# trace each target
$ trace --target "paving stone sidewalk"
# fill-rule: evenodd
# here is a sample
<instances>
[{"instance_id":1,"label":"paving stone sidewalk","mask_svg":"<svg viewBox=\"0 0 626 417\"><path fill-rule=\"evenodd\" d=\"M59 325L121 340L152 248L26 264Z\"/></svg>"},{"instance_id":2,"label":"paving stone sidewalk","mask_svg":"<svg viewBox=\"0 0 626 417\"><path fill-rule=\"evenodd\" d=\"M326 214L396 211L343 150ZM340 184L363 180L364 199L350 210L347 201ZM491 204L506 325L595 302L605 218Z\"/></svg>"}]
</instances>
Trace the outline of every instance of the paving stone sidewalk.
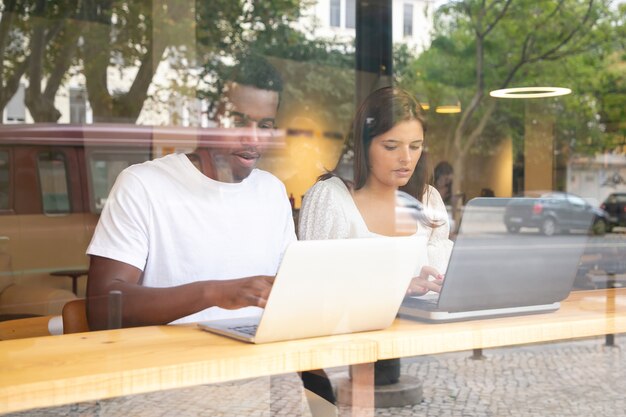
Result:
<instances>
[{"instance_id":1,"label":"paving stone sidewalk","mask_svg":"<svg viewBox=\"0 0 626 417\"><path fill-rule=\"evenodd\" d=\"M551 416L576 417L626 416L626 335L616 336L617 347L605 347L603 338L485 350L483 360L472 360L470 351L402 359L402 372L419 378L423 383L424 399L420 404L399 408L376 409L375 416L500 417L518 416L523 417ZM11 414L11 417L32 417L69 416L75 417L178 416L184 417L207 416L265 417L276 416L310 416L298 376L291 374L268 378L263 378L138 395ZM328 370L333 380L343 377L347 371L346 367Z\"/></svg>"}]
</instances>

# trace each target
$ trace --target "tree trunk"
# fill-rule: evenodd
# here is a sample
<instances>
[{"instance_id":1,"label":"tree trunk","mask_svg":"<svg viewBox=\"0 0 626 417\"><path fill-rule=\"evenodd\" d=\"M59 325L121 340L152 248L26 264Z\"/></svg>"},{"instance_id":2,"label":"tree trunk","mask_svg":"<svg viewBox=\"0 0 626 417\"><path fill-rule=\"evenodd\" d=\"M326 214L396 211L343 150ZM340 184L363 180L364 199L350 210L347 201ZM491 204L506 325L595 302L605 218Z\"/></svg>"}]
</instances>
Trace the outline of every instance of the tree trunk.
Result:
<instances>
[{"instance_id":1,"label":"tree trunk","mask_svg":"<svg viewBox=\"0 0 626 417\"><path fill-rule=\"evenodd\" d=\"M110 65L111 55L111 49L108 42L102 41L111 38L111 21L110 16L92 1L88 13L92 22L84 37L84 50L85 73L87 92L93 112L94 122L119 122L134 123L139 116L147 96L147 91L150 86L166 46L164 39L155 39L153 27L147 29L146 34L147 41L146 52L142 58L137 74L128 92L121 94L112 94L109 90L107 72Z\"/></svg>"},{"instance_id":2,"label":"tree trunk","mask_svg":"<svg viewBox=\"0 0 626 417\"><path fill-rule=\"evenodd\" d=\"M457 234L462 214L462 208L465 202L464 182L465 172L465 165L466 153L459 149L455 149L452 160L453 174L452 195L451 199L452 205L452 216L456 228L453 232Z\"/></svg>"}]
</instances>

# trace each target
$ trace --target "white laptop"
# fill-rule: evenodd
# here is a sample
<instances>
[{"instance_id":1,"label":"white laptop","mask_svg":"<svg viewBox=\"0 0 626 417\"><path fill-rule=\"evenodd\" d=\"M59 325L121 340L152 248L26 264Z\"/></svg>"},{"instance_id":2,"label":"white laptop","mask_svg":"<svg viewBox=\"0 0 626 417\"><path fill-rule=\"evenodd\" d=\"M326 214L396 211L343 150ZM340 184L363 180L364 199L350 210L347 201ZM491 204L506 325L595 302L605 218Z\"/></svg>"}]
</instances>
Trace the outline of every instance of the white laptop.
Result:
<instances>
[{"instance_id":1,"label":"white laptop","mask_svg":"<svg viewBox=\"0 0 626 417\"><path fill-rule=\"evenodd\" d=\"M374 330L386 328L393 322L411 280L419 264L425 261L426 242L424 238L408 237L382 237L374 238L309 241L296 241L289 246L281 263L266 306L261 317L216 320L198 323L202 329L252 343L261 343Z\"/></svg>"},{"instance_id":2,"label":"white laptop","mask_svg":"<svg viewBox=\"0 0 626 417\"><path fill-rule=\"evenodd\" d=\"M400 309L400 316L435 322L440 322L550 312L558 309L561 301L570 293L588 237L585 233L571 233L552 236L544 236L534 230L509 232L504 222L504 211L512 199L498 198L478 198L470 201L465 207L459 233L455 242L440 294L421 297L406 297Z\"/></svg>"}]
</instances>

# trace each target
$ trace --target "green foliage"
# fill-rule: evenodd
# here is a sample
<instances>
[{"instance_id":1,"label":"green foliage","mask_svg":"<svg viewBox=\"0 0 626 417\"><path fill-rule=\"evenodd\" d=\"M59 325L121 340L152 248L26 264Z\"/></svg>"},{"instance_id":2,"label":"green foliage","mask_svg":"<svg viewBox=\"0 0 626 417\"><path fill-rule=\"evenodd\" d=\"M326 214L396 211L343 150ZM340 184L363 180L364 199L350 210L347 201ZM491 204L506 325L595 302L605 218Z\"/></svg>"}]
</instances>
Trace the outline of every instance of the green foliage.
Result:
<instances>
[{"instance_id":1,"label":"green foliage","mask_svg":"<svg viewBox=\"0 0 626 417\"><path fill-rule=\"evenodd\" d=\"M354 93L354 59L353 46L332 40L314 39L310 34L294 28L294 23L308 2L284 0L268 2L255 2L253 7L249 7L248 2L232 2L228 1L205 4L198 10L198 40L201 44L204 84L198 91L198 96L209 101L209 118L213 115L223 94L224 84L228 79L233 67L237 65L235 57L243 53L252 53L264 56L279 67L286 81L283 95L289 98L289 104L305 111L314 107L322 117L342 129L347 127L352 110Z\"/></svg>"},{"instance_id":2,"label":"green foliage","mask_svg":"<svg viewBox=\"0 0 626 417\"><path fill-rule=\"evenodd\" d=\"M573 94L564 98L542 99L541 106L556 117L558 146L568 152L594 152L606 148L610 139L604 119L625 120L618 109L626 107L620 92L613 96L610 89L624 79L624 4L617 10L612 10L608 1L558 0L495 0L489 1L465 0L451 2L437 10L434 36L430 48L404 66L397 77L400 85L425 96L432 109L444 100L459 99L464 113L452 119L450 115L445 119L431 112L431 124L441 139L445 138L449 158L460 157L473 152L486 153L503 137L512 137L519 149L524 130L524 107L516 100L494 100L487 95L493 89L518 86L565 86L573 89ZM448 125L454 119L454 128Z\"/></svg>"},{"instance_id":3,"label":"green foliage","mask_svg":"<svg viewBox=\"0 0 626 417\"><path fill-rule=\"evenodd\" d=\"M40 80L41 74L50 74L60 67L60 73L56 75L59 80L63 79L68 55L64 45L67 40L76 36L76 28L69 24L70 20L77 18L76 8L77 0L69 1L52 0L48 1L36 0L8 0L0 4L0 55L2 59L0 69L0 108L4 108L6 104L15 93L23 76L29 74L35 84ZM50 101L50 94L42 97L41 92L30 89L28 97L39 100L45 113L56 121L59 112L51 105L42 104Z\"/></svg>"}]
</instances>

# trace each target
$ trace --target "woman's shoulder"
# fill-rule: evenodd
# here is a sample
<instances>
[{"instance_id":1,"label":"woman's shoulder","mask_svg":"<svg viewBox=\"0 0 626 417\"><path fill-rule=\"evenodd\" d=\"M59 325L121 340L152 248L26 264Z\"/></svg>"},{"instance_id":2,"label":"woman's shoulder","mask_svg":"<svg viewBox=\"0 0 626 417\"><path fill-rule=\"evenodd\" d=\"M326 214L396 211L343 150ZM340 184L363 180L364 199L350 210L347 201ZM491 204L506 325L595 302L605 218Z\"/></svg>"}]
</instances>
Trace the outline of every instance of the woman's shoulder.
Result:
<instances>
[{"instance_id":1,"label":"woman's shoulder","mask_svg":"<svg viewBox=\"0 0 626 417\"><path fill-rule=\"evenodd\" d=\"M440 196L440 194L436 188L432 185L428 184L427 183L426 190L425 194L434 194L438 196Z\"/></svg>"},{"instance_id":2,"label":"woman's shoulder","mask_svg":"<svg viewBox=\"0 0 626 417\"><path fill-rule=\"evenodd\" d=\"M339 210L352 198L349 190L340 178L336 177L332 177L324 180L317 181L305 194L302 209L305 210L315 210L322 207L326 210Z\"/></svg>"},{"instance_id":3,"label":"woman's shoulder","mask_svg":"<svg viewBox=\"0 0 626 417\"><path fill-rule=\"evenodd\" d=\"M336 195L338 196L348 194L346 195L351 195L348 188L341 178L334 176L327 179L317 181L312 187L308 190L307 195Z\"/></svg>"},{"instance_id":4,"label":"woman's shoulder","mask_svg":"<svg viewBox=\"0 0 626 417\"><path fill-rule=\"evenodd\" d=\"M431 206L444 206L443 200L438 190L432 185L428 185L426 190L423 196L422 200L426 205Z\"/></svg>"}]
</instances>

